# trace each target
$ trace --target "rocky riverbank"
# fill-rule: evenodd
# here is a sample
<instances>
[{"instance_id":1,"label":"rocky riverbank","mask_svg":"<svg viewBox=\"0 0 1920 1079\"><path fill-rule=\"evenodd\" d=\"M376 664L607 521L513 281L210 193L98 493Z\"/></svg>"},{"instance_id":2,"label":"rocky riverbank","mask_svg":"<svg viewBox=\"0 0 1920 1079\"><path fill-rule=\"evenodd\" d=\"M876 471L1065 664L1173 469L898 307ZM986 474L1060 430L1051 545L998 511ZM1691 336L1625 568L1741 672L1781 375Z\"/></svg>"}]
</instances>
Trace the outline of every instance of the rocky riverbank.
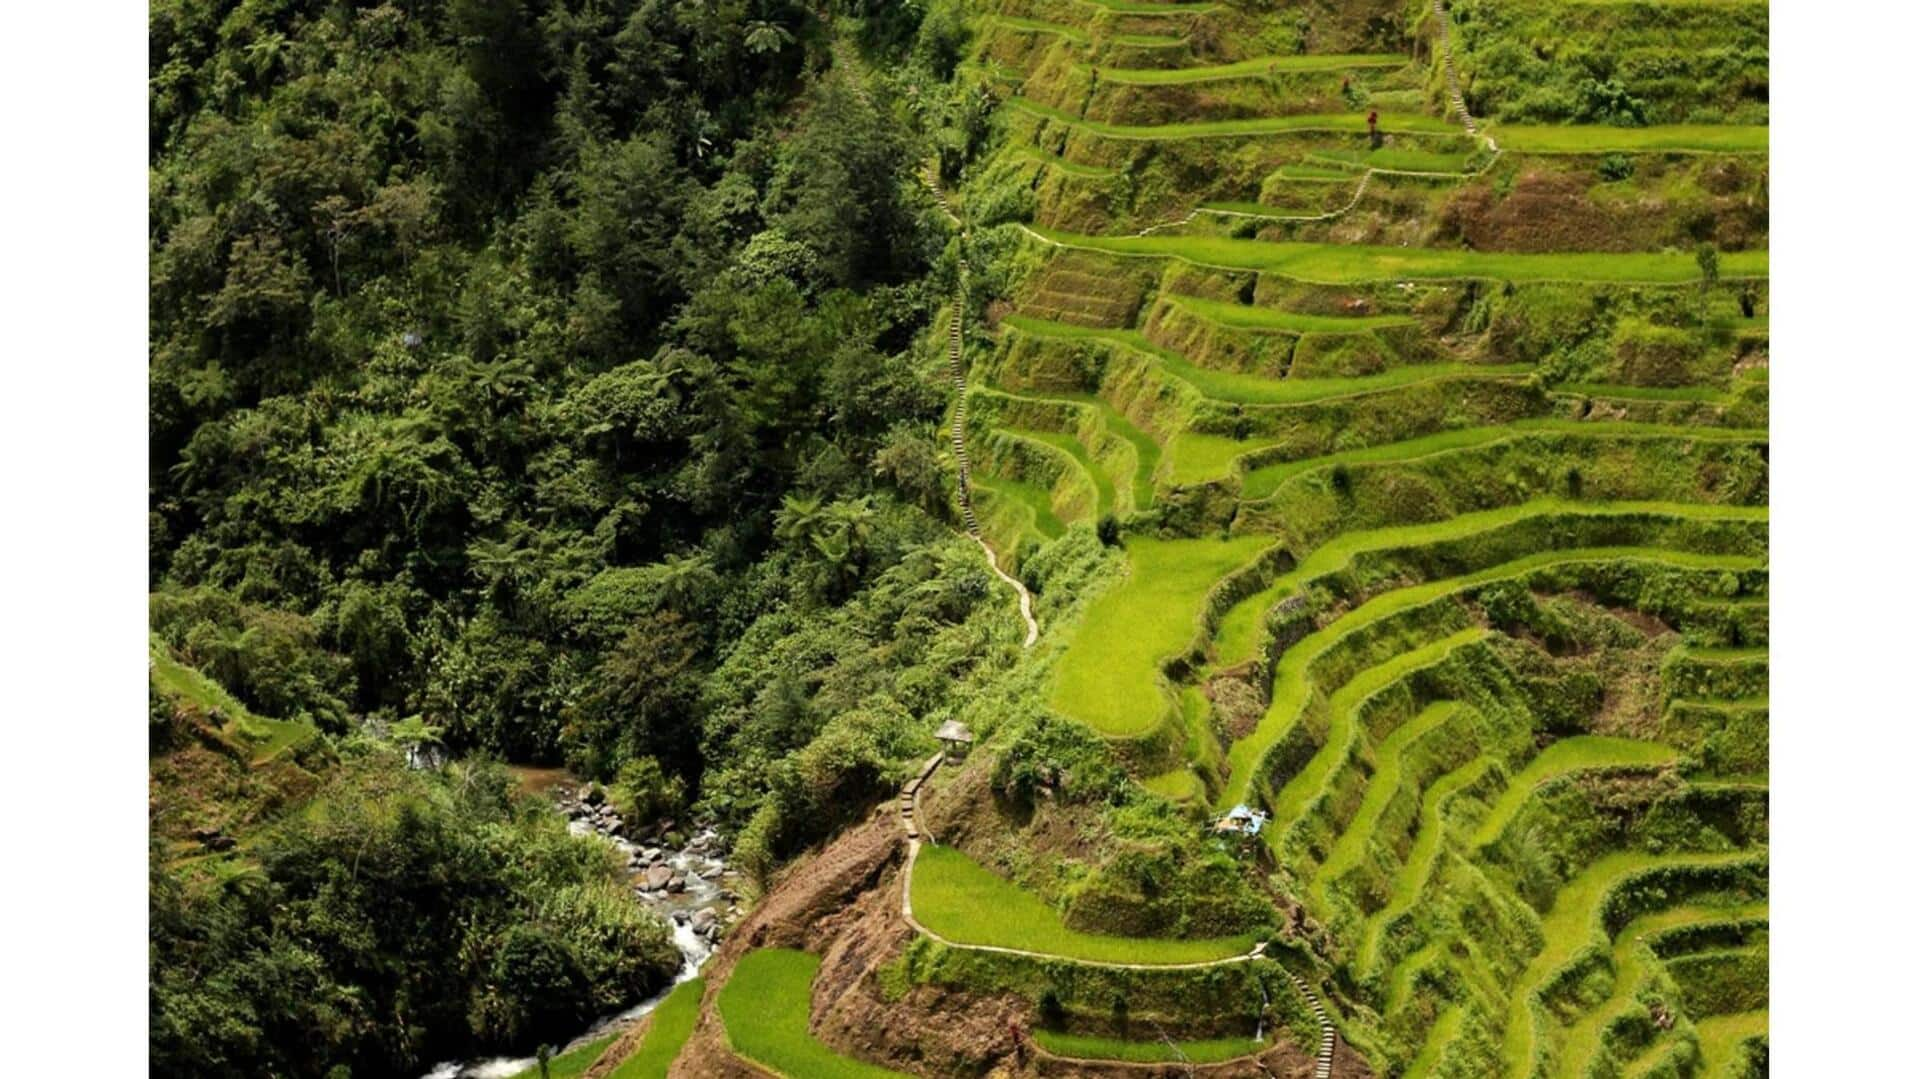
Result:
<instances>
[{"instance_id":1,"label":"rocky riverbank","mask_svg":"<svg viewBox=\"0 0 1920 1079\"><path fill-rule=\"evenodd\" d=\"M642 823L625 821L607 801L599 788L567 781L543 783L543 792L553 799L556 810L566 816L571 833L601 837L623 853L636 899L672 923L674 941L684 958L673 985L696 976L721 939L741 917L736 873L722 858L720 838L710 825L695 822L684 833L673 819ZM535 1058L502 1057L475 1061L441 1063L422 1079L510 1079L538 1066ZM644 1017L670 992L672 986L624 1011L599 1019L563 1049L605 1037Z\"/></svg>"}]
</instances>

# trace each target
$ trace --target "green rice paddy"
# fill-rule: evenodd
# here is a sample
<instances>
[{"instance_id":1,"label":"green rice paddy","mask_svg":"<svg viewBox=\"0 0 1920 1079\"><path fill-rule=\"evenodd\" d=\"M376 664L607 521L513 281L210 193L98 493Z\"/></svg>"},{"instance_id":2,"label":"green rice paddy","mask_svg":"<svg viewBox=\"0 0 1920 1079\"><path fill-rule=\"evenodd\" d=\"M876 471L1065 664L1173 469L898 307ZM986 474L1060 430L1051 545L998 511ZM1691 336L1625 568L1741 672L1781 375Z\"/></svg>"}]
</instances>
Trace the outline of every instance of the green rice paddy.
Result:
<instances>
[{"instance_id":1,"label":"green rice paddy","mask_svg":"<svg viewBox=\"0 0 1920 1079\"><path fill-rule=\"evenodd\" d=\"M1537 1045L1540 1021L1536 994L1543 984L1581 951L1608 943L1600 918L1603 903L1612 891L1631 876L1651 870L1681 866L1716 866L1754 859L1754 852L1738 850L1706 854L1688 853L1657 855L1638 852L1610 853L1587 867L1560 889L1540 926L1544 945L1529 962L1512 987L1507 1025L1501 1048L1506 1079L1527 1079L1538 1067Z\"/></svg>"},{"instance_id":2,"label":"green rice paddy","mask_svg":"<svg viewBox=\"0 0 1920 1079\"><path fill-rule=\"evenodd\" d=\"M1290 54L1253 58L1226 64L1157 69L1099 68L1098 81L1134 85L1171 85L1299 72L1333 71L1406 66L1409 61L1404 54Z\"/></svg>"},{"instance_id":3,"label":"green rice paddy","mask_svg":"<svg viewBox=\"0 0 1920 1079\"><path fill-rule=\"evenodd\" d=\"M1492 757L1480 756L1436 780L1423 794L1416 835L1405 861L1392 880L1387 903L1365 922L1355 966L1362 973L1371 972L1378 963L1382 932L1388 924L1412 908L1424 891L1445 840L1445 814L1452 797L1474 786L1494 765Z\"/></svg>"},{"instance_id":4,"label":"green rice paddy","mask_svg":"<svg viewBox=\"0 0 1920 1079\"><path fill-rule=\"evenodd\" d=\"M611 1073L609 1079L666 1079L670 1066L689 1038L698 1019L705 980L697 977L680 984L653 1010L650 1028L637 1049Z\"/></svg>"},{"instance_id":5,"label":"green rice paddy","mask_svg":"<svg viewBox=\"0 0 1920 1079\"><path fill-rule=\"evenodd\" d=\"M1221 236L1092 236L1029 225L1032 234L1061 247L1131 257L1172 258L1203 266L1271 273L1300 280L1336 284L1399 280L1483 279L1519 282L1561 282L1687 284L1699 280L1699 270L1691 253L1674 251L1622 253L1579 252L1528 254L1469 250L1247 240ZM1766 251L1736 251L1719 256L1722 279L1767 276L1768 260Z\"/></svg>"},{"instance_id":6,"label":"green rice paddy","mask_svg":"<svg viewBox=\"0 0 1920 1079\"><path fill-rule=\"evenodd\" d=\"M1261 1051L1267 1044L1251 1037L1171 1041L1129 1041L1108 1037L1038 1029L1033 1032L1034 1041L1047 1052L1062 1057L1147 1063L1177 1063L1200 1064L1221 1062Z\"/></svg>"},{"instance_id":7,"label":"green rice paddy","mask_svg":"<svg viewBox=\"0 0 1920 1079\"><path fill-rule=\"evenodd\" d=\"M1252 733L1234 744L1228 755L1232 773L1217 803L1221 811L1250 797L1259 762L1295 724L1311 690L1308 674L1310 663L1347 633L1383 618L1491 581L1514 578L1551 567L1615 561L1636 561L1679 568L1720 569L1760 565L1756 559L1701 555L1656 549L1623 547L1541 552L1471 574L1392 591L1373 598L1326 627L1308 635L1282 656L1276 667L1272 702Z\"/></svg>"},{"instance_id":8,"label":"green rice paddy","mask_svg":"<svg viewBox=\"0 0 1920 1079\"><path fill-rule=\"evenodd\" d=\"M921 847L912 875L912 904L915 917L931 931L956 943L1006 948L1084 961L1160 965L1207 962L1247 954L1258 940L1253 935L1193 940L1092 935L1066 927L1059 914L1041 899L983 867L954 848L930 845Z\"/></svg>"},{"instance_id":9,"label":"green rice paddy","mask_svg":"<svg viewBox=\"0 0 1920 1079\"><path fill-rule=\"evenodd\" d=\"M718 995L718 1009L730 1046L741 1055L788 1079L912 1079L901 1073L844 1056L817 1040L809 1030L811 986L820 964L819 958L806 952L778 949L757 949L742 957Z\"/></svg>"},{"instance_id":10,"label":"green rice paddy","mask_svg":"<svg viewBox=\"0 0 1920 1079\"><path fill-rule=\"evenodd\" d=\"M1472 843L1476 848L1494 842L1539 787L1546 782L1576 772L1608 769L1657 767L1673 763L1678 757L1677 751L1665 745L1624 738L1594 735L1578 735L1555 742L1536 756L1515 776L1474 833Z\"/></svg>"},{"instance_id":11,"label":"green rice paddy","mask_svg":"<svg viewBox=\"0 0 1920 1079\"><path fill-rule=\"evenodd\" d=\"M1163 685L1159 664L1184 649L1195 636L1205 594L1222 576L1247 563L1272 543L1272 538L1255 535L1226 540L1130 538L1126 544L1128 576L1090 604L1057 667L1048 703L1064 714L1112 737L1136 737L1149 733L1164 721L1174 706Z\"/></svg>"}]
</instances>

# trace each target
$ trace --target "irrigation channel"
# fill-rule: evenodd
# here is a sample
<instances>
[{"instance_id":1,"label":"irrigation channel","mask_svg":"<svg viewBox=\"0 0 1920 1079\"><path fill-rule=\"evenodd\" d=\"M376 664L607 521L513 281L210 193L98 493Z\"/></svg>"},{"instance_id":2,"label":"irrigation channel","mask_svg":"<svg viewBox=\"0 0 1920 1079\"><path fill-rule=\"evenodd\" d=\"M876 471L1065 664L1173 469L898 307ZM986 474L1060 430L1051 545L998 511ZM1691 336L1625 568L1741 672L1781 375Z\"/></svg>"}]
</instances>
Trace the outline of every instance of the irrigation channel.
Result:
<instances>
[{"instance_id":1,"label":"irrigation channel","mask_svg":"<svg viewBox=\"0 0 1920 1079\"><path fill-rule=\"evenodd\" d=\"M569 817L568 830L576 835L597 835L613 844L625 857L635 893L642 904L668 920L683 962L671 982L657 993L618 1012L600 1018L556 1053L611 1035L652 1012L678 984L694 978L717 945L720 935L738 915L736 874L720 855L718 838L711 828L700 828L676 850L657 840L629 840L625 824L611 808L563 779L549 790L557 811ZM508 1079L539 1067L536 1057L497 1057L439 1063L421 1079Z\"/></svg>"}]
</instances>

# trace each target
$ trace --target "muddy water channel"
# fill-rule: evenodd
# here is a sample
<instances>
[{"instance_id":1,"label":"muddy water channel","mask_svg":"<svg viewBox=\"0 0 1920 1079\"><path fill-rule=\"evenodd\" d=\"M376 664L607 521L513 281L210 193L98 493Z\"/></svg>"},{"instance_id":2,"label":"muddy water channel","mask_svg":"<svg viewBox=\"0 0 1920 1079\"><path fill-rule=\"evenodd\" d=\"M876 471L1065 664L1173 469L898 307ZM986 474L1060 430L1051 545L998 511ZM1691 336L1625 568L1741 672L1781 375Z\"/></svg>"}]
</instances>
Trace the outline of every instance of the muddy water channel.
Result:
<instances>
[{"instance_id":1,"label":"muddy water channel","mask_svg":"<svg viewBox=\"0 0 1920 1079\"><path fill-rule=\"evenodd\" d=\"M567 815L572 834L597 836L613 845L625 857L632 887L640 902L669 921L683 962L672 983L655 995L597 1020L560 1051L609 1035L651 1012L674 986L695 976L739 911L736 874L719 855L720 842L711 828L695 827L690 838L677 847L665 843L673 822L631 826L593 792L585 791L573 777L541 770L540 774L523 776L525 786L551 797L557 812ZM538 1067L534 1056L439 1063L422 1079L505 1079Z\"/></svg>"}]
</instances>

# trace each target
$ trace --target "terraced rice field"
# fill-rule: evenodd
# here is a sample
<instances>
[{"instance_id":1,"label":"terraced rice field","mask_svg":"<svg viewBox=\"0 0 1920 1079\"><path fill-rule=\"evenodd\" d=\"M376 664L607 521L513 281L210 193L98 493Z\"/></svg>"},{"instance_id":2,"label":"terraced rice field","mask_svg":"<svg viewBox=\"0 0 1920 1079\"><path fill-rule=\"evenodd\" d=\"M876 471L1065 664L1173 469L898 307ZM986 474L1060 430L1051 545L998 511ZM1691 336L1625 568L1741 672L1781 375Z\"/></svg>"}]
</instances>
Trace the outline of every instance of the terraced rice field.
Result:
<instances>
[{"instance_id":1,"label":"terraced rice field","mask_svg":"<svg viewBox=\"0 0 1920 1079\"><path fill-rule=\"evenodd\" d=\"M1393 54L1332 18L1302 33L1265 9L1109 0L1000 3L971 63L1008 65L1019 88L994 102L1006 130L953 193L957 206L991 207L973 255L992 340L967 366L978 445L1017 447L977 481L980 505L1040 561L1053 550L1102 564L1083 591L1039 590L1046 628L1033 660L1045 710L1091 731L1147 798L1233 859L1276 906L1255 934L1166 936L1088 931L1074 891L1031 893L982 864L1023 867L1021 827L1050 836L1043 857L1091 862L1155 842L1119 828L1067 843L1045 829L1116 816L1044 805L990 852L922 845L910 887L915 917L952 946L1031 952L1066 986L1077 965L1232 961L1261 939L1288 975L1342 990L1322 1042L1301 1047L1330 1070L1334 1044L1379 1076L1747 1075L1748 1048L1765 1038L1766 825L1768 420L1767 241L1750 207L1764 196L1768 128L1741 111L1721 123L1564 124L1463 121L1481 73L1454 55L1444 6L1414 5L1419 50ZM1036 1048L1063 1057L1195 1064L1249 1051L1203 1014L1156 1013L1154 1038L1093 1023L1036 1023ZM1717 186L1746 193L1745 240L1705 256L1685 215L1734 211L1667 199ZM1215 821L1241 804L1268 815L1256 839L1216 838ZM1748 978L1726 1011L1699 1003L1712 978ZM1472 58L1506 31L1482 20ZM994 184L1012 174L1022 188L1018 211ZM1562 232L1547 227L1560 215L1603 223ZM1046 796L1072 799L1071 780L1052 775ZM1380 144L1368 145L1365 116L1377 108ZM1085 534L1110 515L1103 549ZM1535 173L1556 181L1517 199Z\"/></svg>"},{"instance_id":2,"label":"terraced rice field","mask_svg":"<svg viewBox=\"0 0 1920 1079\"><path fill-rule=\"evenodd\" d=\"M1159 727L1174 706L1162 685L1159 665L1186 647L1199 630L1202 602L1208 589L1228 573L1249 563L1272 542L1267 537L1251 536L1230 541L1133 539L1126 544L1127 577L1089 606L1070 647L1057 670L1049 701L1060 711L1111 737L1138 737Z\"/></svg>"},{"instance_id":3,"label":"terraced rice field","mask_svg":"<svg viewBox=\"0 0 1920 1079\"><path fill-rule=\"evenodd\" d=\"M913 911L926 927L953 942L1035 952L1093 962L1161 965L1205 962L1245 955L1256 942L1254 934L1214 939L1175 939L1108 936L1079 932L1066 926L1057 913L1042 900L972 861L963 853L949 847L926 846L918 854L912 880Z\"/></svg>"},{"instance_id":4,"label":"terraced rice field","mask_svg":"<svg viewBox=\"0 0 1920 1079\"><path fill-rule=\"evenodd\" d=\"M718 995L718 1008L730 1046L742 1056L788 1079L903 1079L903 1073L871 1065L838 1053L815 1038L809 1030L811 986L820 965L819 958L805 952L779 949L758 949L742 957Z\"/></svg>"}]
</instances>

